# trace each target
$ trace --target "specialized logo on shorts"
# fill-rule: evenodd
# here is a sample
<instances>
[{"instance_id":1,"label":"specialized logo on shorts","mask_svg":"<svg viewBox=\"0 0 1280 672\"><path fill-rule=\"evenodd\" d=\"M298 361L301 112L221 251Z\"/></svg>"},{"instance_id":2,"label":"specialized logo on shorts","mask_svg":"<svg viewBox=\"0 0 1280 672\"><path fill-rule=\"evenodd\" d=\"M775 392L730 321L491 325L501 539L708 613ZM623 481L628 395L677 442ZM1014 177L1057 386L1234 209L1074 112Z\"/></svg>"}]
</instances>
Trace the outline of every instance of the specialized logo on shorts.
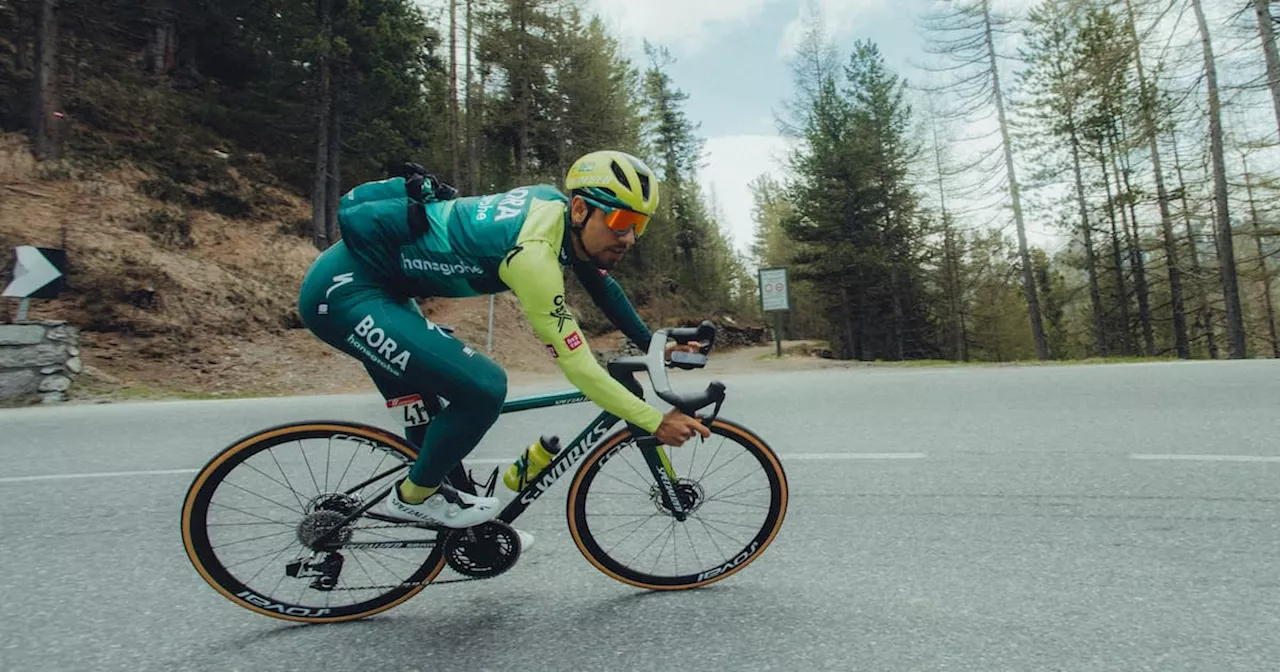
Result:
<instances>
[{"instance_id":1,"label":"specialized logo on shorts","mask_svg":"<svg viewBox=\"0 0 1280 672\"><path fill-rule=\"evenodd\" d=\"M578 331L575 331L565 338L564 342L571 352L583 344L583 341Z\"/></svg>"},{"instance_id":2,"label":"specialized logo on shorts","mask_svg":"<svg viewBox=\"0 0 1280 672\"><path fill-rule=\"evenodd\" d=\"M460 275L477 276L485 274L483 269L473 264L467 264L459 262L448 262L442 263L435 261L415 258L411 259L402 255L402 265L405 270L431 271L446 276Z\"/></svg>"},{"instance_id":3,"label":"specialized logo on shorts","mask_svg":"<svg viewBox=\"0 0 1280 672\"><path fill-rule=\"evenodd\" d=\"M411 356L409 351L400 349L399 344L393 339L387 336L384 330L377 326L371 315L366 315L354 328L354 333L346 337L348 342L385 369L398 376L405 372Z\"/></svg>"},{"instance_id":4,"label":"specialized logo on shorts","mask_svg":"<svg viewBox=\"0 0 1280 672\"><path fill-rule=\"evenodd\" d=\"M328 299L331 293L335 290L346 284L354 282L353 273L349 272L337 275L332 278L333 284L327 290L325 295Z\"/></svg>"},{"instance_id":5,"label":"specialized logo on shorts","mask_svg":"<svg viewBox=\"0 0 1280 672\"><path fill-rule=\"evenodd\" d=\"M556 296L554 299L555 308L549 314L558 320L557 330L562 333L566 321L572 321L574 318L565 305L565 299L562 294Z\"/></svg>"}]
</instances>

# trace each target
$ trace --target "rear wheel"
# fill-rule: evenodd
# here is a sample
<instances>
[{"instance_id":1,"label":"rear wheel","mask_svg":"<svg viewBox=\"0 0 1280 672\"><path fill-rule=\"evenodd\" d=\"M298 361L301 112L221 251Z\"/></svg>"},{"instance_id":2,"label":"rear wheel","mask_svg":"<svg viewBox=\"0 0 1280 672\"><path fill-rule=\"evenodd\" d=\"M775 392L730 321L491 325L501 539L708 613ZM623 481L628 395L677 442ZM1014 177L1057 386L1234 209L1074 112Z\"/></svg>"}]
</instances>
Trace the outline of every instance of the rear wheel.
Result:
<instances>
[{"instance_id":1,"label":"rear wheel","mask_svg":"<svg viewBox=\"0 0 1280 672\"><path fill-rule=\"evenodd\" d=\"M711 439L695 439L678 448L663 447L676 474L675 491L689 515L681 522L665 504L632 432L625 428L612 435L588 456L571 484L568 496L568 521L573 540L585 557L605 574L630 585L655 590L687 589L707 585L735 574L759 557L774 539L784 520L788 499L787 481L781 463L764 441L740 425L718 418L711 426Z\"/></svg>"},{"instance_id":2,"label":"rear wheel","mask_svg":"<svg viewBox=\"0 0 1280 672\"><path fill-rule=\"evenodd\" d=\"M376 427L350 423L302 423L271 428L242 439L212 459L195 477L184 502L181 521L183 540L189 559L203 579L226 598L257 613L285 620L314 623L353 620L381 612L409 599L437 576L446 563L433 529L371 518L368 511L348 521L349 516L373 500L381 499L412 465L417 454L398 437Z\"/></svg>"}]
</instances>

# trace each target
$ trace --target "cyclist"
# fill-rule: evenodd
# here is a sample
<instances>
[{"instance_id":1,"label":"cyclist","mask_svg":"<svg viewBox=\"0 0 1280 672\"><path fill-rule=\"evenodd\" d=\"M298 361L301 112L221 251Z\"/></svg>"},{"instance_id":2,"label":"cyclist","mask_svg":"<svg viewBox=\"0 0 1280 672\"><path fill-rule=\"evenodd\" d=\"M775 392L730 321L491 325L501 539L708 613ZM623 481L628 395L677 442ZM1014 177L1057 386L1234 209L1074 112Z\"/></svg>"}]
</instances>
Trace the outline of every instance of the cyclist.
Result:
<instances>
[{"instance_id":1,"label":"cyclist","mask_svg":"<svg viewBox=\"0 0 1280 672\"><path fill-rule=\"evenodd\" d=\"M562 267L569 266L601 311L637 346L647 351L652 335L608 270L617 266L644 231L659 202L657 179L644 162L628 153L604 150L583 155L568 170L564 184L568 197L551 185L524 186L502 193L460 199L430 178L422 200L416 194L426 176L398 177L357 186L341 198L338 216L342 239L319 256L304 277L298 304L303 323L320 339L361 361L390 408L403 410L406 438L421 451L407 477L385 498L381 514L462 529L493 519L500 512L498 499L460 492L443 482L447 473L478 444L500 413L507 391L506 373L497 363L440 328L422 314L414 298L475 296L512 290L536 335L573 386L605 410L652 433L666 445L679 446L696 434L708 438L711 432L697 420L673 409L665 414L628 391L598 365L565 299ZM448 405L432 418L425 417L423 397L429 391L443 397ZM666 344L667 358L673 350L696 351L697 345ZM533 539L521 532L526 546Z\"/></svg>"}]
</instances>

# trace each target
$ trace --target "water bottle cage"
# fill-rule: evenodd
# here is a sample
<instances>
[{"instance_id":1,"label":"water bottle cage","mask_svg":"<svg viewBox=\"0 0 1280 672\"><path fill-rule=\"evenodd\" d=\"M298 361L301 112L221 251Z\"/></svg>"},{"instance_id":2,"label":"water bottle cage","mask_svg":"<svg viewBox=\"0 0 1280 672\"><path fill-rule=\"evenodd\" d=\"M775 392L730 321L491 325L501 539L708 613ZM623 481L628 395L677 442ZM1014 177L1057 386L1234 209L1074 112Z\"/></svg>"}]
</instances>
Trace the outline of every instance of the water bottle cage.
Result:
<instances>
[{"instance_id":1,"label":"water bottle cage","mask_svg":"<svg viewBox=\"0 0 1280 672\"><path fill-rule=\"evenodd\" d=\"M482 484L475 478L472 472L468 470L467 474L472 484L472 490L478 493L483 493L482 496L489 497L495 492L499 476L500 467L494 467L487 480Z\"/></svg>"},{"instance_id":2,"label":"water bottle cage","mask_svg":"<svg viewBox=\"0 0 1280 672\"><path fill-rule=\"evenodd\" d=\"M527 450L516 462L519 488L518 486L517 491L522 491L530 481L528 477L528 467L529 461Z\"/></svg>"}]
</instances>

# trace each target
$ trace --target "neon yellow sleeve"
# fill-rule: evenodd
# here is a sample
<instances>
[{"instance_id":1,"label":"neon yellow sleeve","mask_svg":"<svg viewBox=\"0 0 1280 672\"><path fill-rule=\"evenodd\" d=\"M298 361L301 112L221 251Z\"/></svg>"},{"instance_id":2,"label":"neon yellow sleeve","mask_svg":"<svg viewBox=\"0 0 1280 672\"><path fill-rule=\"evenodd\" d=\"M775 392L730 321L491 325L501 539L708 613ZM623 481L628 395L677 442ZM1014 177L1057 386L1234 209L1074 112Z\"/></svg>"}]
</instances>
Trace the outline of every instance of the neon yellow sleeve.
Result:
<instances>
[{"instance_id":1,"label":"neon yellow sleeve","mask_svg":"<svg viewBox=\"0 0 1280 672\"><path fill-rule=\"evenodd\" d=\"M563 277L556 250L544 241L531 238L512 251L499 266L499 276L517 297L534 332L550 352L569 381L588 398L606 411L650 432L655 431L662 421L662 412L634 395L605 371L595 359L580 328L565 303Z\"/></svg>"}]
</instances>

